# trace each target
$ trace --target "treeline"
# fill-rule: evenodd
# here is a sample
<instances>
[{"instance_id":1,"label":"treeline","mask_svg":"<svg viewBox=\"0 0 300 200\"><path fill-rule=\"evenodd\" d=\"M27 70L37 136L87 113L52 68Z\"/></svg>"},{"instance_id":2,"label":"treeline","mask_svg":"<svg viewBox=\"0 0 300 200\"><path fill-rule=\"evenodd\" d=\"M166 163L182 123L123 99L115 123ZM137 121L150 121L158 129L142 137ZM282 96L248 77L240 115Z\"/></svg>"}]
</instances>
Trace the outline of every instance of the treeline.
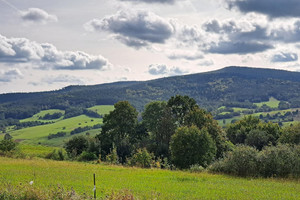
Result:
<instances>
[{"instance_id":1,"label":"treeline","mask_svg":"<svg viewBox=\"0 0 300 200\"><path fill-rule=\"evenodd\" d=\"M81 160L92 160L97 159L106 162L148 167L174 168L185 169L194 168L198 166L203 167L215 172L220 172L244 176L262 176L264 177L275 176L285 177L290 175L295 177L300 175L295 169L297 162L290 162L288 167L282 168L281 157L276 155L280 153L284 156L291 156L294 149L299 149L300 139L300 124L284 128L274 123L261 121L260 119L250 116L244 118L230 125L224 130L219 126L210 113L199 107L194 99L187 96L182 96L178 95L170 98L167 102L154 101L146 105L144 110L141 114L142 120L138 121L138 111L126 101L122 101L115 104L115 109L103 118L103 123L101 133L94 138L88 138L83 136L75 137L65 144L66 151L71 158ZM275 166L276 170L267 170L270 163ZM247 161L255 166L254 170L247 165ZM243 157L244 154L253 156L253 159ZM238 168L238 163L243 169ZM231 155L240 155L235 157ZM248 173L248 168L251 172Z\"/></svg>"}]
</instances>

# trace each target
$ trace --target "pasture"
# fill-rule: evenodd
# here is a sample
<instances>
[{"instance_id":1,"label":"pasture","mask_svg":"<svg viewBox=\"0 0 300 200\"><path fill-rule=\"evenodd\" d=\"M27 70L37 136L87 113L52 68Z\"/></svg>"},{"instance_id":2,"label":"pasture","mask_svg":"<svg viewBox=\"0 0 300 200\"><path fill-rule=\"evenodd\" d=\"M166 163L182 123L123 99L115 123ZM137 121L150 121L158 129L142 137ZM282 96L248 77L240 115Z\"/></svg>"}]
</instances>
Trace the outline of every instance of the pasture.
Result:
<instances>
[{"instance_id":1,"label":"pasture","mask_svg":"<svg viewBox=\"0 0 300 200\"><path fill-rule=\"evenodd\" d=\"M112 191L129 190L137 199L235 199L241 200L246 199L300 199L300 182L296 180L265 179L240 178L223 175L217 175L206 173L193 173L181 171L173 171L157 169L149 169L131 168L98 164L85 163L36 159L28 160L0 157L0 174L1 180L0 189L8 185L15 186L20 184L29 185L30 180L34 182L33 187L43 190L48 190L58 185L62 186L69 191L72 187L79 194L86 194L92 196L93 192L93 173L96 173L96 181L98 197L104 197L112 193Z\"/></svg>"}]
</instances>

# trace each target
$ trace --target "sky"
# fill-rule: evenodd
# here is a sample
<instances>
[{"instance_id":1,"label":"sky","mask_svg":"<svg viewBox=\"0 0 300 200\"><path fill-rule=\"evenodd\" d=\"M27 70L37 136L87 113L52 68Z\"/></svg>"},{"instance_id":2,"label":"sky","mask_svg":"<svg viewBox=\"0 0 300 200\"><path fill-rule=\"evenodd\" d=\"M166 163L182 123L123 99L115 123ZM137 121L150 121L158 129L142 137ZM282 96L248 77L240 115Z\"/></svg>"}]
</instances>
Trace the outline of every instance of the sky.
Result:
<instances>
[{"instance_id":1,"label":"sky","mask_svg":"<svg viewBox=\"0 0 300 200\"><path fill-rule=\"evenodd\" d=\"M0 0L0 93L41 91L56 90L71 85L90 85L120 81L147 80L171 76L197 73L215 70L228 66L242 66L281 69L292 71L300 71L300 64L298 57L300 50L300 0L294 0L120 0Z\"/></svg>"}]
</instances>

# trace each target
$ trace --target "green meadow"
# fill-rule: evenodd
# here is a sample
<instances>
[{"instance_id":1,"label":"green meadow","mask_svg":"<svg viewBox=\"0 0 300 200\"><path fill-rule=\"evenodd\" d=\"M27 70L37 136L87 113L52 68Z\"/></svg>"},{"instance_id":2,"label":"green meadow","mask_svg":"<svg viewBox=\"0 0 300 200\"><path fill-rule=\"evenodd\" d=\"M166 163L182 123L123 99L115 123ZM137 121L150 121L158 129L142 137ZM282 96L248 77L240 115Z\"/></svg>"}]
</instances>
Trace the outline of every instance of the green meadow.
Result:
<instances>
[{"instance_id":1,"label":"green meadow","mask_svg":"<svg viewBox=\"0 0 300 200\"><path fill-rule=\"evenodd\" d=\"M8 184L14 186L22 184L28 186L30 181L34 181L33 187L43 190L48 190L55 186L59 185L69 190L72 188L79 194L86 194L92 196L93 192L93 172L96 176L97 194L100 199L110 194L114 191L129 190L138 199L235 199L239 200L248 199L300 199L300 182L295 180L269 179L260 179L240 178L222 175L217 175L206 173L193 173L181 171L173 171L157 169L148 169L130 168L118 166L111 166L100 164L85 163L36 159L28 160L0 157L0 174L1 180L0 188Z\"/></svg>"},{"instance_id":2,"label":"green meadow","mask_svg":"<svg viewBox=\"0 0 300 200\"><path fill-rule=\"evenodd\" d=\"M94 118L83 115L78 116L66 119L62 117L58 119L52 120L41 120L38 118L47 114L47 113L52 114L56 112L60 112L64 114L64 111L56 109L49 110L45 110L40 112L29 118L20 121L22 122L37 121L48 122L52 122L52 123L44 125L37 126L24 128L17 130L13 130L12 128L8 129L8 133L16 140L24 144L35 145L40 145L38 144L49 146L54 146L59 147L63 146L64 142L71 138L70 132L76 128L80 127L91 126L98 124L102 124L103 122L102 118ZM95 111L101 115L107 114L114 109L112 105L103 105L101 106L95 106L87 109ZM57 138L49 139L47 138L49 134L55 134L58 132L66 132L67 134L66 136ZM93 136L99 133L101 129L94 129L79 133L75 135L83 135L88 132L91 136ZM0 135L0 139L4 136L2 135L4 134Z\"/></svg>"},{"instance_id":3,"label":"green meadow","mask_svg":"<svg viewBox=\"0 0 300 200\"><path fill-rule=\"evenodd\" d=\"M259 107L260 107L265 104L266 105L272 108L278 108L278 106L280 102L281 101L279 101L276 99L272 97L272 98L269 99L269 101L257 103L253 103L256 105Z\"/></svg>"}]
</instances>

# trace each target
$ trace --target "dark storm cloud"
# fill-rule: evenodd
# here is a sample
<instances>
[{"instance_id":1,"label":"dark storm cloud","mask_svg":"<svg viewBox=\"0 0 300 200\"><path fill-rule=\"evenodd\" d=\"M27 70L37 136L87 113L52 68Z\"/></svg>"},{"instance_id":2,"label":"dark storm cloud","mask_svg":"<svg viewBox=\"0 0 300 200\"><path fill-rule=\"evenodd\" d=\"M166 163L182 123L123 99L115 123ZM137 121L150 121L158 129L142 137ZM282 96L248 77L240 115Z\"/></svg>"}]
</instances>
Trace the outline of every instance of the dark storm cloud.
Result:
<instances>
[{"instance_id":1,"label":"dark storm cloud","mask_svg":"<svg viewBox=\"0 0 300 200\"><path fill-rule=\"evenodd\" d=\"M104 19L94 19L90 21L85 24L85 28L88 30L99 31L107 31L111 33L116 34L118 39L122 42L129 46L133 46L138 47L144 46L148 43L163 43L171 37L174 31L172 25L166 20L158 16L153 13L145 11L136 11L132 12L128 11L120 11L115 15L103 18Z\"/></svg>"},{"instance_id":2,"label":"dark storm cloud","mask_svg":"<svg viewBox=\"0 0 300 200\"><path fill-rule=\"evenodd\" d=\"M300 17L300 1L298 0L224 0L227 2L228 6L230 9L235 8L244 13L253 12L264 14L272 18L285 17Z\"/></svg>"},{"instance_id":3,"label":"dark storm cloud","mask_svg":"<svg viewBox=\"0 0 300 200\"><path fill-rule=\"evenodd\" d=\"M211 53L222 54L240 54L240 55L252 53L257 53L266 51L266 50L274 48L272 45L262 43L254 42L244 42L240 41L242 42L220 42L217 44L211 44L211 45L207 51L207 52Z\"/></svg>"},{"instance_id":4,"label":"dark storm cloud","mask_svg":"<svg viewBox=\"0 0 300 200\"><path fill-rule=\"evenodd\" d=\"M0 35L0 62L5 63L9 63L30 62L38 65L41 69L76 70L86 70L91 69L104 70L108 68L111 64L106 59L99 55L98 56L90 55L84 52L78 51L60 51L56 49L56 47L50 44L40 44L36 42L29 40L25 38L7 38L4 36Z\"/></svg>"},{"instance_id":5,"label":"dark storm cloud","mask_svg":"<svg viewBox=\"0 0 300 200\"><path fill-rule=\"evenodd\" d=\"M272 56L271 62L291 62L298 61L298 55L295 53L286 53L282 52L277 54L276 54Z\"/></svg>"},{"instance_id":6,"label":"dark storm cloud","mask_svg":"<svg viewBox=\"0 0 300 200\"><path fill-rule=\"evenodd\" d=\"M159 3L168 4L172 4L176 1L174 0L118 0L121 1L135 2L140 3Z\"/></svg>"}]
</instances>

